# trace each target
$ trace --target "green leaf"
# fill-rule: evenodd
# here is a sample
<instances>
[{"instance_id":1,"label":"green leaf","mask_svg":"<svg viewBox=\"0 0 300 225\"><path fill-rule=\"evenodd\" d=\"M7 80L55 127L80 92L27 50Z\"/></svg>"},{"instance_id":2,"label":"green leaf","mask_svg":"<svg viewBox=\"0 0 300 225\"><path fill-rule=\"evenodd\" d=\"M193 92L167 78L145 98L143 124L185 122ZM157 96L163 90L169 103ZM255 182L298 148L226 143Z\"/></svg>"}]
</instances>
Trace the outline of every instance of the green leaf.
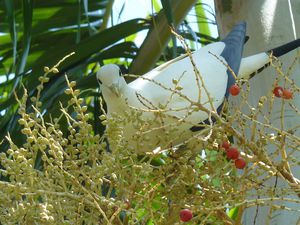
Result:
<instances>
[{"instance_id":1,"label":"green leaf","mask_svg":"<svg viewBox=\"0 0 300 225\"><path fill-rule=\"evenodd\" d=\"M36 62L31 69L34 71L40 71L46 65L53 65L62 58L69 53L74 51L77 54L73 57L71 57L66 61L64 62L60 68L60 71L65 71L69 68L73 67L77 65L93 54L105 48L132 34L147 28L149 27L149 22L146 20L138 19L134 19L117 25L92 36L81 41L80 43L67 46L64 48L56 49L54 54L49 54L49 52L45 52Z\"/></svg>"},{"instance_id":2,"label":"green leaf","mask_svg":"<svg viewBox=\"0 0 300 225\"><path fill-rule=\"evenodd\" d=\"M161 11L152 19L156 21L155 22L148 33L146 38L141 47L137 56L130 66L130 72L134 74L142 74L147 72L155 65L156 61L160 58L161 54L165 48L171 36L171 32L169 28L169 25L167 21L163 11ZM183 20L189 11L194 5L196 2L196 0L184 0L186 1L178 0L172 0L171 8L175 25L176 26Z\"/></svg>"},{"instance_id":3,"label":"green leaf","mask_svg":"<svg viewBox=\"0 0 300 225\"><path fill-rule=\"evenodd\" d=\"M238 215L239 207L235 207L235 208L230 209L228 213L227 213L230 218L234 220L236 219Z\"/></svg>"},{"instance_id":4,"label":"green leaf","mask_svg":"<svg viewBox=\"0 0 300 225\"><path fill-rule=\"evenodd\" d=\"M11 38L12 42L13 50L13 61L12 68L14 68L16 63L17 45L17 38L16 25L14 11L14 1L10 0L5 0L5 3L8 20L10 33Z\"/></svg>"},{"instance_id":5,"label":"green leaf","mask_svg":"<svg viewBox=\"0 0 300 225\"><path fill-rule=\"evenodd\" d=\"M154 225L154 221L151 219L149 219L146 224L147 225Z\"/></svg>"},{"instance_id":6,"label":"green leaf","mask_svg":"<svg viewBox=\"0 0 300 225\"><path fill-rule=\"evenodd\" d=\"M142 219L147 213L146 209L142 208L140 208L136 210L137 216L139 219Z\"/></svg>"},{"instance_id":7,"label":"green leaf","mask_svg":"<svg viewBox=\"0 0 300 225\"><path fill-rule=\"evenodd\" d=\"M173 18L171 6L169 0L161 0L161 3L163 7L165 15L169 24L172 25L174 24L174 20Z\"/></svg>"},{"instance_id":8,"label":"green leaf","mask_svg":"<svg viewBox=\"0 0 300 225\"><path fill-rule=\"evenodd\" d=\"M110 18L113 5L114 1L115 0L109 0L107 6L107 8L103 17L103 22L100 28L100 32L101 31L107 28L108 22L109 22L109 18Z\"/></svg>"},{"instance_id":9,"label":"green leaf","mask_svg":"<svg viewBox=\"0 0 300 225\"><path fill-rule=\"evenodd\" d=\"M158 200L153 200L152 203L152 208L155 210L157 210L161 209L161 202L157 201Z\"/></svg>"},{"instance_id":10,"label":"green leaf","mask_svg":"<svg viewBox=\"0 0 300 225\"><path fill-rule=\"evenodd\" d=\"M217 187L221 187L220 186L221 183L219 178L213 178L212 181L213 186Z\"/></svg>"},{"instance_id":11,"label":"green leaf","mask_svg":"<svg viewBox=\"0 0 300 225\"><path fill-rule=\"evenodd\" d=\"M168 23L169 23L170 27L173 27L173 29L176 29L175 26L172 10L170 3L170 0L161 0L161 3L163 7L165 15L166 15ZM172 53L174 59L177 55L176 53L177 51L177 41L176 37L172 34L171 36L172 40Z\"/></svg>"},{"instance_id":12,"label":"green leaf","mask_svg":"<svg viewBox=\"0 0 300 225\"><path fill-rule=\"evenodd\" d=\"M152 6L153 7L155 12L158 12L161 8L157 0L151 0Z\"/></svg>"},{"instance_id":13,"label":"green leaf","mask_svg":"<svg viewBox=\"0 0 300 225\"><path fill-rule=\"evenodd\" d=\"M217 160L218 151L213 150L209 150L209 149L204 152L206 152L206 156L207 160L212 162Z\"/></svg>"},{"instance_id":14,"label":"green leaf","mask_svg":"<svg viewBox=\"0 0 300 225\"><path fill-rule=\"evenodd\" d=\"M161 157L163 156L156 156L158 157L154 157L151 161L151 165L156 166L161 166L166 164L165 160Z\"/></svg>"},{"instance_id":15,"label":"green leaf","mask_svg":"<svg viewBox=\"0 0 300 225\"><path fill-rule=\"evenodd\" d=\"M23 0L23 24L24 28L23 35L23 50L21 58L20 63L17 68L17 74L25 72L24 71L27 59L29 53L31 38L32 18L33 9L32 0Z\"/></svg>"},{"instance_id":16,"label":"green leaf","mask_svg":"<svg viewBox=\"0 0 300 225\"><path fill-rule=\"evenodd\" d=\"M196 15L198 28L199 32L205 35L210 36L211 36L211 32L209 26L209 22L208 24L206 17L207 19L206 13L205 4L202 3L202 0L198 0L198 2L195 8ZM203 42L206 40L201 40L204 38L200 37L201 42Z\"/></svg>"}]
</instances>

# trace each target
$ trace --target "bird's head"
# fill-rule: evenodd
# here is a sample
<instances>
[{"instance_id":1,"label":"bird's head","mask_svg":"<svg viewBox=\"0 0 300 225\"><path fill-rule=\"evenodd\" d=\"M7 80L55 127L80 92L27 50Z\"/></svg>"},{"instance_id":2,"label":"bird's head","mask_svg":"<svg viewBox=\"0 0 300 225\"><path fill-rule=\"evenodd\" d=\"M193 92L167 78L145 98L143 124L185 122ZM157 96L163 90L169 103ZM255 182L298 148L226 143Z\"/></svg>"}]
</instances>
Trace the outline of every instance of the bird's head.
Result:
<instances>
[{"instance_id":1,"label":"bird's head","mask_svg":"<svg viewBox=\"0 0 300 225\"><path fill-rule=\"evenodd\" d=\"M120 93L126 84L125 80L122 75L120 68L117 65L113 64L108 64L103 66L102 66L98 72L97 73L97 81L99 82L101 89L106 88L112 92L114 94L119 97L121 93Z\"/></svg>"}]
</instances>

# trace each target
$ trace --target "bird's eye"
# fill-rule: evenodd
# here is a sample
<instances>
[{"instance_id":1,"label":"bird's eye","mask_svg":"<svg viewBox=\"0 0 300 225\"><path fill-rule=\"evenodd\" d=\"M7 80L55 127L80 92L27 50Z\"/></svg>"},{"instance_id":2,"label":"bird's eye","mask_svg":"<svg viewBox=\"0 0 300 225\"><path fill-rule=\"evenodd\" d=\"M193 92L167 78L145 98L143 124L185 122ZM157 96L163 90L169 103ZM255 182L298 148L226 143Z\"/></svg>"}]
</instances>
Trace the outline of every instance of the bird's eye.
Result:
<instances>
[{"instance_id":1,"label":"bird's eye","mask_svg":"<svg viewBox=\"0 0 300 225\"><path fill-rule=\"evenodd\" d=\"M98 83L101 85L102 85L102 84L101 80L97 78Z\"/></svg>"},{"instance_id":2,"label":"bird's eye","mask_svg":"<svg viewBox=\"0 0 300 225\"><path fill-rule=\"evenodd\" d=\"M119 71L119 75L121 78L122 74L121 70L119 70Z\"/></svg>"}]
</instances>

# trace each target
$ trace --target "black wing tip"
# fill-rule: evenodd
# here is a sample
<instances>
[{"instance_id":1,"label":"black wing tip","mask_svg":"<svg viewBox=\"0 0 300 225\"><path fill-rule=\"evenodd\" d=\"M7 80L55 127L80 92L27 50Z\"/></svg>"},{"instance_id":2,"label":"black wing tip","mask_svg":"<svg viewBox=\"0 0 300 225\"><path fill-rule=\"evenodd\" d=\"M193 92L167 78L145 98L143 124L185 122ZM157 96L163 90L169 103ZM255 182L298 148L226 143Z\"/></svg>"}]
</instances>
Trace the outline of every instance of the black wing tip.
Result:
<instances>
[{"instance_id":1,"label":"black wing tip","mask_svg":"<svg viewBox=\"0 0 300 225\"><path fill-rule=\"evenodd\" d=\"M237 23L233 28L231 32L221 41L225 43L225 47L221 55L225 60L228 65L235 74L238 74L239 69L241 61L246 35L246 23L247 22L244 21ZM231 72L231 71L227 70L228 78L227 89L225 95L226 99L229 95L229 87L235 83L235 78Z\"/></svg>"},{"instance_id":2,"label":"black wing tip","mask_svg":"<svg viewBox=\"0 0 300 225\"><path fill-rule=\"evenodd\" d=\"M246 21L242 21L238 22L235 26L242 26L246 27L246 23L247 25Z\"/></svg>"},{"instance_id":3,"label":"black wing tip","mask_svg":"<svg viewBox=\"0 0 300 225\"><path fill-rule=\"evenodd\" d=\"M245 21L240 21L242 22L237 23L224 39L222 41L226 43L229 38L230 40L232 36L236 36L237 34L235 33L241 33L239 32L243 33L243 34L245 40L246 28L247 25Z\"/></svg>"}]
</instances>

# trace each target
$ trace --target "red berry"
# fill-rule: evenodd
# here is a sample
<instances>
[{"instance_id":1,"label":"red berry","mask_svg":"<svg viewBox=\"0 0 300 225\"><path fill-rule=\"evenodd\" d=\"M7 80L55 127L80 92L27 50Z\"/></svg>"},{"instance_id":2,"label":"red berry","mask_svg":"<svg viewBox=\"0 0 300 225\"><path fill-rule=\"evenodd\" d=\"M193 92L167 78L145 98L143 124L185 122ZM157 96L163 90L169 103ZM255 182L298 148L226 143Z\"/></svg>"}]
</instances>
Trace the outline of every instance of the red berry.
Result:
<instances>
[{"instance_id":1,"label":"red berry","mask_svg":"<svg viewBox=\"0 0 300 225\"><path fill-rule=\"evenodd\" d=\"M233 160L238 159L239 155L239 152L237 148L231 147L227 150L226 155L227 153L227 158L231 159Z\"/></svg>"},{"instance_id":2,"label":"red berry","mask_svg":"<svg viewBox=\"0 0 300 225\"><path fill-rule=\"evenodd\" d=\"M220 146L226 150L230 148L230 143L227 141L223 141L222 145Z\"/></svg>"},{"instance_id":3,"label":"red berry","mask_svg":"<svg viewBox=\"0 0 300 225\"><path fill-rule=\"evenodd\" d=\"M243 158L239 158L235 160L235 167L238 169L244 169L247 163L246 162Z\"/></svg>"},{"instance_id":4,"label":"red berry","mask_svg":"<svg viewBox=\"0 0 300 225\"><path fill-rule=\"evenodd\" d=\"M285 99L292 99L293 97L293 92L291 90L287 89L283 89L282 93L282 97Z\"/></svg>"},{"instance_id":5,"label":"red berry","mask_svg":"<svg viewBox=\"0 0 300 225\"><path fill-rule=\"evenodd\" d=\"M180 217L181 221L186 222L192 219L193 217L191 210L187 209L184 209L180 211Z\"/></svg>"},{"instance_id":6,"label":"red berry","mask_svg":"<svg viewBox=\"0 0 300 225\"><path fill-rule=\"evenodd\" d=\"M230 94L233 96L237 96L240 92L240 88L237 84L233 84L235 85L232 85L229 89Z\"/></svg>"},{"instance_id":7,"label":"red berry","mask_svg":"<svg viewBox=\"0 0 300 225\"><path fill-rule=\"evenodd\" d=\"M283 93L283 88L280 86L278 86L274 88L273 91L274 95L279 98L282 97Z\"/></svg>"}]
</instances>

